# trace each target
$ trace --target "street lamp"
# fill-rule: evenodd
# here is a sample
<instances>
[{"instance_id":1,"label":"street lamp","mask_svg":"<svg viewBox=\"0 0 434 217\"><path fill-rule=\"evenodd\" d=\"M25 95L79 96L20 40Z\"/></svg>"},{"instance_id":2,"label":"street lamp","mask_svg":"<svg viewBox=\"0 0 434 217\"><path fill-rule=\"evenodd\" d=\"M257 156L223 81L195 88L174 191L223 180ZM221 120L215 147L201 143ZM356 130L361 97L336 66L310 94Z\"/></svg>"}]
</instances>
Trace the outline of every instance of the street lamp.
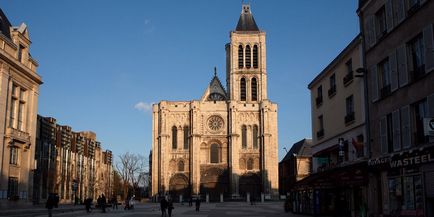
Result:
<instances>
[{"instance_id":1,"label":"street lamp","mask_svg":"<svg viewBox=\"0 0 434 217\"><path fill-rule=\"evenodd\" d=\"M371 157L371 146L370 127L370 120L369 105L368 86L368 81L367 77L368 75L368 71L364 68L361 67L361 68L356 69L357 75L356 73L355 77L359 77L363 78L364 88L364 99L365 119L366 147L366 151L369 158Z\"/></svg>"}]
</instances>

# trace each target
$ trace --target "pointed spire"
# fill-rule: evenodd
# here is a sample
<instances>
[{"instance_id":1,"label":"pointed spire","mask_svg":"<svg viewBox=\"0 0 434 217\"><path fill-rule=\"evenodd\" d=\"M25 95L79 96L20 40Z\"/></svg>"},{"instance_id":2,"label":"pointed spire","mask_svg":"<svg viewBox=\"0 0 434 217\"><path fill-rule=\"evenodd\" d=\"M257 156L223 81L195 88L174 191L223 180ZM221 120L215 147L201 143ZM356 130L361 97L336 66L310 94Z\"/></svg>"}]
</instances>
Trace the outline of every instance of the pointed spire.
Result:
<instances>
[{"instance_id":1,"label":"pointed spire","mask_svg":"<svg viewBox=\"0 0 434 217\"><path fill-rule=\"evenodd\" d=\"M217 69L218 68L214 67L214 75L216 78L217 74Z\"/></svg>"},{"instance_id":2,"label":"pointed spire","mask_svg":"<svg viewBox=\"0 0 434 217\"><path fill-rule=\"evenodd\" d=\"M245 4L243 1L241 14L236 28L236 31L260 31L254 19L250 9L250 4Z\"/></svg>"}]
</instances>

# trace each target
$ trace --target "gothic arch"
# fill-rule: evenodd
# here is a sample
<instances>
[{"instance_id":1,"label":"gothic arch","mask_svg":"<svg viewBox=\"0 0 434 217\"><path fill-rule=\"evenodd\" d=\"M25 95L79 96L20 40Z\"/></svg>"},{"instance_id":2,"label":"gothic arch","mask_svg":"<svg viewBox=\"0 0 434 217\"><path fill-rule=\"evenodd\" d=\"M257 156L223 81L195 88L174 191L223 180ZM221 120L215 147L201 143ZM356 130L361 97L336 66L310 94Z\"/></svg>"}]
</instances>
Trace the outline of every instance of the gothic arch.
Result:
<instances>
[{"instance_id":1,"label":"gothic arch","mask_svg":"<svg viewBox=\"0 0 434 217\"><path fill-rule=\"evenodd\" d=\"M246 99L247 91L246 93L247 82L245 77L242 77L240 80L240 100L242 101L246 101Z\"/></svg>"},{"instance_id":2,"label":"gothic arch","mask_svg":"<svg viewBox=\"0 0 434 217\"><path fill-rule=\"evenodd\" d=\"M251 100L253 101L257 101L258 99L258 91L257 78L255 77L254 76L251 80L250 84L251 86Z\"/></svg>"},{"instance_id":3,"label":"gothic arch","mask_svg":"<svg viewBox=\"0 0 434 217\"><path fill-rule=\"evenodd\" d=\"M184 160L179 160L178 163L177 168L178 166L178 171L180 172L184 172L185 171L185 167Z\"/></svg>"},{"instance_id":4,"label":"gothic arch","mask_svg":"<svg viewBox=\"0 0 434 217\"><path fill-rule=\"evenodd\" d=\"M240 44L238 47L238 66L241 70L244 66L244 50L243 45Z\"/></svg>"},{"instance_id":5,"label":"gothic arch","mask_svg":"<svg viewBox=\"0 0 434 217\"><path fill-rule=\"evenodd\" d=\"M244 158L240 158L239 164L240 170L245 170L246 168L246 160Z\"/></svg>"},{"instance_id":6,"label":"gothic arch","mask_svg":"<svg viewBox=\"0 0 434 217\"><path fill-rule=\"evenodd\" d=\"M169 185L169 192L172 197L175 201L179 199L179 195L184 195L184 197L190 193L189 190L189 180L187 176L181 173L176 173L170 178Z\"/></svg>"},{"instance_id":7,"label":"gothic arch","mask_svg":"<svg viewBox=\"0 0 434 217\"><path fill-rule=\"evenodd\" d=\"M261 186L261 180L259 175L255 173L249 172L250 173L243 174L239 179L239 188L240 194L245 196L248 193L250 193L251 197L256 197L260 196L261 188L258 186Z\"/></svg>"}]
</instances>

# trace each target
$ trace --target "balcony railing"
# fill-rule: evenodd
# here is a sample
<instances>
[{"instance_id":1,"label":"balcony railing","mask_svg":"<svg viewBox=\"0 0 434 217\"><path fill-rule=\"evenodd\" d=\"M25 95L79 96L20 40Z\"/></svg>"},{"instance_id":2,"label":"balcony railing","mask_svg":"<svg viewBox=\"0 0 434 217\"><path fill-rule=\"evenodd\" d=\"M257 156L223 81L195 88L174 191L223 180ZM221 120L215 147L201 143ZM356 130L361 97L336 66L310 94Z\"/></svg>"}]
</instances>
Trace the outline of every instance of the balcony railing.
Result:
<instances>
[{"instance_id":1,"label":"balcony railing","mask_svg":"<svg viewBox=\"0 0 434 217\"><path fill-rule=\"evenodd\" d=\"M323 101L323 100L322 96L320 96L316 98L316 103L317 107L321 105Z\"/></svg>"},{"instance_id":2,"label":"balcony railing","mask_svg":"<svg viewBox=\"0 0 434 217\"><path fill-rule=\"evenodd\" d=\"M328 90L328 94L329 98L330 98L336 94L336 86L333 86Z\"/></svg>"},{"instance_id":3,"label":"balcony railing","mask_svg":"<svg viewBox=\"0 0 434 217\"><path fill-rule=\"evenodd\" d=\"M354 121L355 117L355 116L354 112L350 112L352 113L348 113L345 117L345 124L349 124L350 122Z\"/></svg>"},{"instance_id":4,"label":"balcony railing","mask_svg":"<svg viewBox=\"0 0 434 217\"><path fill-rule=\"evenodd\" d=\"M348 72L346 76L343 78L343 82L345 86L349 85L351 81L352 81L354 76L353 75L353 71L349 71L351 72Z\"/></svg>"},{"instance_id":5,"label":"balcony railing","mask_svg":"<svg viewBox=\"0 0 434 217\"><path fill-rule=\"evenodd\" d=\"M317 139L319 139L323 137L324 135L324 129L320 129L322 130L317 131Z\"/></svg>"},{"instance_id":6,"label":"balcony railing","mask_svg":"<svg viewBox=\"0 0 434 217\"><path fill-rule=\"evenodd\" d=\"M391 93L391 85L389 84L385 86L380 89L380 92L381 98L384 98L390 95Z\"/></svg>"}]
</instances>

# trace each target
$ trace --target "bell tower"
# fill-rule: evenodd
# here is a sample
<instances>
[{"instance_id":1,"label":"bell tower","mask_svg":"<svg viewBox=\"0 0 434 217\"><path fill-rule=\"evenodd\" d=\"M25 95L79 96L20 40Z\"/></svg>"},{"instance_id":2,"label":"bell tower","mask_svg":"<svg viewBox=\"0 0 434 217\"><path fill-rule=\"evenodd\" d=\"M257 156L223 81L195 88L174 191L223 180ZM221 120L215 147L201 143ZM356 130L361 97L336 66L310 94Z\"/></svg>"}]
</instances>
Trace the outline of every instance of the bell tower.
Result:
<instances>
[{"instance_id":1,"label":"bell tower","mask_svg":"<svg viewBox=\"0 0 434 217\"><path fill-rule=\"evenodd\" d=\"M227 80L227 86L230 100L247 103L257 103L267 99L266 54L266 34L258 28L251 12L249 4L243 4L241 14L235 30L230 32L230 43L226 44L227 72L226 78Z\"/></svg>"}]
</instances>

